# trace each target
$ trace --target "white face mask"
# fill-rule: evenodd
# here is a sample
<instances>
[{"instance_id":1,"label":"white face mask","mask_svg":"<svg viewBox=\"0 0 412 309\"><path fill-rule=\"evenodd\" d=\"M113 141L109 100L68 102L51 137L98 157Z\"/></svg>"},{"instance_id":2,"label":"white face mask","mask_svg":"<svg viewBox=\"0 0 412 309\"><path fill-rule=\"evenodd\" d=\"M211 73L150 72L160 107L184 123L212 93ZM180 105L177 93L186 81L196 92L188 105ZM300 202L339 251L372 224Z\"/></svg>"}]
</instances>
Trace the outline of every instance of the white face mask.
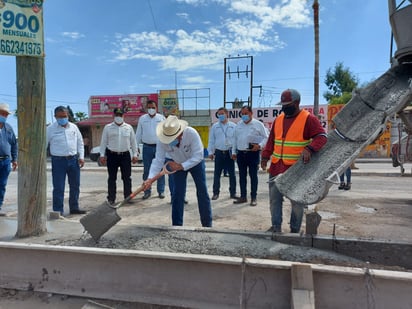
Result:
<instances>
[{"instance_id":1,"label":"white face mask","mask_svg":"<svg viewBox=\"0 0 412 309\"><path fill-rule=\"evenodd\" d=\"M156 114L156 109L152 108L149 108L148 110L148 114L152 116Z\"/></svg>"},{"instance_id":2,"label":"white face mask","mask_svg":"<svg viewBox=\"0 0 412 309\"><path fill-rule=\"evenodd\" d=\"M123 117L117 116L115 118L114 116L114 121L115 123L120 125L121 124L123 123Z\"/></svg>"}]
</instances>

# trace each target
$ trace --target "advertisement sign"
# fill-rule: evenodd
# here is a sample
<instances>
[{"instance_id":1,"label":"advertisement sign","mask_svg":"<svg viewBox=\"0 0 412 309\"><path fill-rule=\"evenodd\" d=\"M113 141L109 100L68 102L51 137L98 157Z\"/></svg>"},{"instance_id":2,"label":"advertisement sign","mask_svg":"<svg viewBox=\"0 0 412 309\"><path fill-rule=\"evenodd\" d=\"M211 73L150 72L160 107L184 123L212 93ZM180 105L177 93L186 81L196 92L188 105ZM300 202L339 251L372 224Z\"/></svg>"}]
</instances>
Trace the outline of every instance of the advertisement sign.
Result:
<instances>
[{"instance_id":1,"label":"advertisement sign","mask_svg":"<svg viewBox=\"0 0 412 309\"><path fill-rule=\"evenodd\" d=\"M159 112L163 114L166 118L170 115L179 115L179 108L177 91L175 90L160 90L159 95Z\"/></svg>"},{"instance_id":2,"label":"advertisement sign","mask_svg":"<svg viewBox=\"0 0 412 309\"><path fill-rule=\"evenodd\" d=\"M139 116L145 113L146 104L148 100L154 100L156 103L158 99L158 94L137 94L117 95L113 95L91 96L89 100L89 117L103 117L112 116L114 108L121 108L126 115L131 116Z\"/></svg>"},{"instance_id":3,"label":"advertisement sign","mask_svg":"<svg viewBox=\"0 0 412 309\"><path fill-rule=\"evenodd\" d=\"M43 0L0 0L0 54L6 55L23 56L29 56L44 57L44 44L43 21Z\"/></svg>"},{"instance_id":4,"label":"advertisement sign","mask_svg":"<svg viewBox=\"0 0 412 309\"><path fill-rule=\"evenodd\" d=\"M272 124L276 117L280 114L281 110L281 106L277 107L265 108L252 108L254 120L255 119L262 121L266 128L270 129ZM319 105L319 117L323 127L327 129L328 109L328 105ZM241 117L240 113L241 109L228 109L229 115L229 119L235 123L239 121ZM217 120L217 109L211 111L211 115L212 121L214 124ZM301 106L301 108L307 110L311 113L313 113L313 106Z\"/></svg>"}]
</instances>

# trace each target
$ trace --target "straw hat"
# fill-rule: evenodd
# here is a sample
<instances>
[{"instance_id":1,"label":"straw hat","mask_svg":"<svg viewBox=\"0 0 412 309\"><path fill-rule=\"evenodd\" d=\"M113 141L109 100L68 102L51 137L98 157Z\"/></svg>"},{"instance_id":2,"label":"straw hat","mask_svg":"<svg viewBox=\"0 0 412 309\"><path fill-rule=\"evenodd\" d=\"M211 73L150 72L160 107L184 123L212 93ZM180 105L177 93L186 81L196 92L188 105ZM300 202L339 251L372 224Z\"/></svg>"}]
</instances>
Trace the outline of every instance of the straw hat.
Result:
<instances>
[{"instance_id":1,"label":"straw hat","mask_svg":"<svg viewBox=\"0 0 412 309\"><path fill-rule=\"evenodd\" d=\"M10 112L9 105L5 103L0 103L0 110L3 111L8 112L6 113L11 114Z\"/></svg>"},{"instance_id":2,"label":"straw hat","mask_svg":"<svg viewBox=\"0 0 412 309\"><path fill-rule=\"evenodd\" d=\"M158 124L156 129L156 133L160 141L165 144L168 144L178 137L184 130L187 126L188 124L185 120L181 120L176 117L177 116L171 115L166 119Z\"/></svg>"}]
</instances>

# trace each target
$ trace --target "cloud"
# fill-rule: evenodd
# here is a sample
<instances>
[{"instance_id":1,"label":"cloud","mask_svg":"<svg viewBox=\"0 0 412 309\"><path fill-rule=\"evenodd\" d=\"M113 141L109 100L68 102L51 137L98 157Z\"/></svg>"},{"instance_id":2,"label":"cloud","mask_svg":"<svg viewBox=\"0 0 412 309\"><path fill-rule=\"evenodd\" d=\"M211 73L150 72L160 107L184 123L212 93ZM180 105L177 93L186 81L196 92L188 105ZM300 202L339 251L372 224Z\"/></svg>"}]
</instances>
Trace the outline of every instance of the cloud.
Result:
<instances>
[{"instance_id":1,"label":"cloud","mask_svg":"<svg viewBox=\"0 0 412 309\"><path fill-rule=\"evenodd\" d=\"M86 38L84 37L86 36L78 32L62 32L61 35L66 38L69 38L73 40L77 40L82 38Z\"/></svg>"},{"instance_id":2,"label":"cloud","mask_svg":"<svg viewBox=\"0 0 412 309\"><path fill-rule=\"evenodd\" d=\"M111 51L114 55L114 61L126 61L136 59L142 59L157 62L161 69L180 71L199 69L216 70L221 70L222 59L230 54L244 54L255 55L280 49L286 46L276 29L280 27L287 27L298 28L311 26L309 3L305 0L230 0L175 0L190 6L193 15L201 8L195 8L199 6L218 5L221 12L220 22L196 19L204 28L184 29L170 29L163 33L153 32L148 32L124 34L117 34L115 38L115 48ZM178 16L190 22L191 17L189 13L177 13ZM199 13L200 18L205 16Z\"/></svg>"}]
</instances>

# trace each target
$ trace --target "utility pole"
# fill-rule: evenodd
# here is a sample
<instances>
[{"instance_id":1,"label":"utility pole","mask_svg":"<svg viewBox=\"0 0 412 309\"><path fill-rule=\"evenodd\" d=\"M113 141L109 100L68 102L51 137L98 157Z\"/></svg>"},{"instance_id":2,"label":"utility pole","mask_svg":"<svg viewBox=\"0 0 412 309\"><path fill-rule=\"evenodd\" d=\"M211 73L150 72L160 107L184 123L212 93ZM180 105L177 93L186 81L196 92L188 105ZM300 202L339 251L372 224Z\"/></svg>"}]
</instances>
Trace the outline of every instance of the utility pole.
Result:
<instances>
[{"instance_id":1,"label":"utility pole","mask_svg":"<svg viewBox=\"0 0 412 309\"><path fill-rule=\"evenodd\" d=\"M319 5L318 0L314 0L312 7L313 8L314 16L314 32L315 52L314 75L314 115L317 116L319 115Z\"/></svg>"}]
</instances>

